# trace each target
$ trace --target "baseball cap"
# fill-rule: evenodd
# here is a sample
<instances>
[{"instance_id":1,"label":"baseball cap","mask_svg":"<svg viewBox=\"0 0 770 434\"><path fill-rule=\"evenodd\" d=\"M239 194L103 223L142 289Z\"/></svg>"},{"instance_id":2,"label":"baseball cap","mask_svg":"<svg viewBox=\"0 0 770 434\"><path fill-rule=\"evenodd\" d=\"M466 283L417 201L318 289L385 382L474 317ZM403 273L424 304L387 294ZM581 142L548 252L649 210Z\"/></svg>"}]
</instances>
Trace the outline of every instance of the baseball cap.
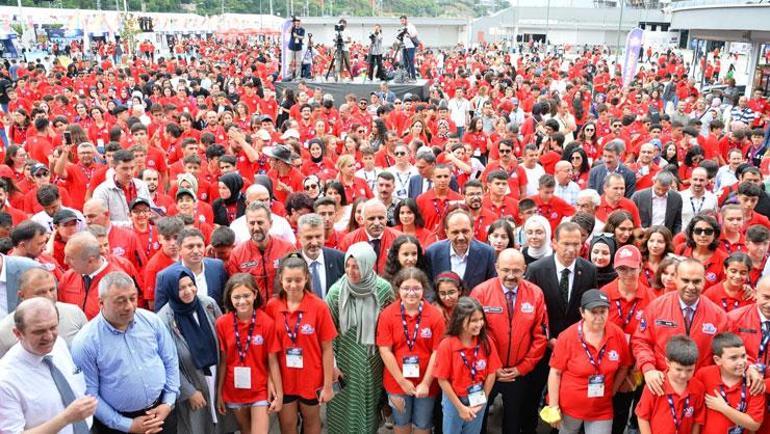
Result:
<instances>
[{"instance_id":1,"label":"baseball cap","mask_svg":"<svg viewBox=\"0 0 770 434\"><path fill-rule=\"evenodd\" d=\"M581 299L581 308L589 310L598 307L609 307L609 299L605 292L597 289L590 289L582 294Z\"/></svg>"},{"instance_id":2,"label":"baseball cap","mask_svg":"<svg viewBox=\"0 0 770 434\"><path fill-rule=\"evenodd\" d=\"M285 140L289 138L293 138L298 139L300 138L300 134L297 130L293 128L290 128L285 131L281 137L282 140Z\"/></svg>"},{"instance_id":3,"label":"baseball cap","mask_svg":"<svg viewBox=\"0 0 770 434\"><path fill-rule=\"evenodd\" d=\"M35 175L43 171L49 172L49 169L47 165L40 163L36 163L31 167L30 172L30 174L34 176Z\"/></svg>"},{"instance_id":4,"label":"baseball cap","mask_svg":"<svg viewBox=\"0 0 770 434\"><path fill-rule=\"evenodd\" d=\"M192 190L184 188L180 188L176 193L175 198L178 200L181 196L186 195L188 195L194 199L192 200L196 200L196 196L194 192Z\"/></svg>"},{"instance_id":5,"label":"baseball cap","mask_svg":"<svg viewBox=\"0 0 770 434\"><path fill-rule=\"evenodd\" d=\"M142 197L138 197L133 200L132 201L129 206L129 209L132 209L138 205L143 204L149 207L151 207L151 206L150 202L146 199Z\"/></svg>"},{"instance_id":6,"label":"baseball cap","mask_svg":"<svg viewBox=\"0 0 770 434\"><path fill-rule=\"evenodd\" d=\"M76 213L69 209L61 209L55 213L53 217L53 224L58 225L68 222L73 221L80 221L80 220Z\"/></svg>"},{"instance_id":7,"label":"baseball cap","mask_svg":"<svg viewBox=\"0 0 770 434\"><path fill-rule=\"evenodd\" d=\"M614 268L616 269L620 267L641 268L641 263L642 261L641 254L637 247L630 245L625 245L617 250L614 257Z\"/></svg>"}]
</instances>

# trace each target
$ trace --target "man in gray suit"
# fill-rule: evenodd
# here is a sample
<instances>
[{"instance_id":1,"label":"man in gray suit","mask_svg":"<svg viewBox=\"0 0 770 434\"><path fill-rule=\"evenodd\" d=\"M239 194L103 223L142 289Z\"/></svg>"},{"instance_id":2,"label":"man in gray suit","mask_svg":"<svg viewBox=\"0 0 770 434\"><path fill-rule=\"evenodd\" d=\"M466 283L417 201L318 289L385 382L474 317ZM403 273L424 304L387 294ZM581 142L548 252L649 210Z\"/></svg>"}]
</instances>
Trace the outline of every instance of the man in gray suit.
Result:
<instances>
[{"instance_id":1,"label":"man in gray suit","mask_svg":"<svg viewBox=\"0 0 770 434\"><path fill-rule=\"evenodd\" d=\"M628 167L621 163L620 158L623 154L626 147L622 139L614 139L606 144L603 149L602 158L603 164L598 164L589 171L589 188L596 190L601 196L604 188L604 180L609 173L618 173L624 178L625 184L625 197L631 198L636 189L636 176Z\"/></svg>"},{"instance_id":2,"label":"man in gray suit","mask_svg":"<svg viewBox=\"0 0 770 434\"><path fill-rule=\"evenodd\" d=\"M18 295L20 276L28 269L35 267L41 267L41 264L29 258L0 255L0 319L4 318L8 313L14 311L19 302Z\"/></svg>"},{"instance_id":3,"label":"man in gray suit","mask_svg":"<svg viewBox=\"0 0 770 434\"><path fill-rule=\"evenodd\" d=\"M680 194L676 191L671 189L674 181L674 175L667 171L661 171L655 175L653 187L642 190L633 195L632 200L636 205L639 211L642 227L649 227L653 225L661 225L665 226L671 230L673 235L681 231L682 210L683 202Z\"/></svg>"}]
</instances>

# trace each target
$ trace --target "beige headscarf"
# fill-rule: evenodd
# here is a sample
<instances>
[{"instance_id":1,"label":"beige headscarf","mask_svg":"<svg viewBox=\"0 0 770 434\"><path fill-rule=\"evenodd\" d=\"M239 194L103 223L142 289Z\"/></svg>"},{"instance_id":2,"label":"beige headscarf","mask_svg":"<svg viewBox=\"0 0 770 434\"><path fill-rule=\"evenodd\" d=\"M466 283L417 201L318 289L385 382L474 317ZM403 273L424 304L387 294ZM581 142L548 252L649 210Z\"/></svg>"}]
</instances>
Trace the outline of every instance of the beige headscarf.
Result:
<instances>
[{"instance_id":1,"label":"beige headscarf","mask_svg":"<svg viewBox=\"0 0 770 434\"><path fill-rule=\"evenodd\" d=\"M366 242L359 242L350 246L345 255L345 264L351 257L356 261L361 275L359 283L352 283L346 274L340 280L340 295L339 299L340 325L341 333L346 333L349 329L356 327L356 340L359 344L374 347L376 326L379 308L375 290L378 277L374 270L374 265L376 261L376 255L370 244Z\"/></svg>"}]
</instances>

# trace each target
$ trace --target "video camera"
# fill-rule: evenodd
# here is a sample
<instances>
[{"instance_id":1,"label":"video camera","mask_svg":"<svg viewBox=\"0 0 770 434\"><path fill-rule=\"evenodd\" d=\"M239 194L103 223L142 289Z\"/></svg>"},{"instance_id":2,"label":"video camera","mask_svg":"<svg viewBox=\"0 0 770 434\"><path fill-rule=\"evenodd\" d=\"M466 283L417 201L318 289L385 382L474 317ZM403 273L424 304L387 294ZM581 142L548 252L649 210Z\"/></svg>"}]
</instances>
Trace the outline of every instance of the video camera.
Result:
<instances>
[{"instance_id":1,"label":"video camera","mask_svg":"<svg viewBox=\"0 0 770 434\"><path fill-rule=\"evenodd\" d=\"M396 39L397 39L402 42L405 35L407 35L408 31L407 27L405 26L401 27L400 27L397 32Z\"/></svg>"},{"instance_id":2,"label":"video camera","mask_svg":"<svg viewBox=\"0 0 770 434\"><path fill-rule=\"evenodd\" d=\"M341 32L345 29L345 25L341 24L335 24L334 29L337 32Z\"/></svg>"}]
</instances>

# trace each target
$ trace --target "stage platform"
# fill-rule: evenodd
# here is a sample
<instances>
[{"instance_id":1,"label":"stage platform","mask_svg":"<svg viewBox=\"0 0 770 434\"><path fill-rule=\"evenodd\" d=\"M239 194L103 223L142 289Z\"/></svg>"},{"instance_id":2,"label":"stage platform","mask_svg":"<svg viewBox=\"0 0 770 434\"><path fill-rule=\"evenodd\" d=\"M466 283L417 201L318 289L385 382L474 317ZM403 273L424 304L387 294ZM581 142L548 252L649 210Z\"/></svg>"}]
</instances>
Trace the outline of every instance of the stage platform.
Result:
<instances>
[{"instance_id":1,"label":"stage platform","mask_svg":"<svg viewBox=\"0 0 770 434\"><path fill-rule=\"evenodd\" d=\"M368 101L371 92L376 92L380 90L380 81L362 81L358 78L356 81L348 82L341 81L339 82L319 80L304 80L307 85L312 88L321 88L323 92L334 96L335 106L339 106L344 100L345 95L352 93L359 98L364 97ZM396 83L392 81L388 82L389 89L396 94L397 98L403 98L406 93L410 93L419 96L421 100L426 100L429 95L429 88L427 80L419 79L413 83ZM296 90L298 81L291 81L289 82L279 82L275 83L276 90L277 94L276 98L280 101L283 89L288 88Z\"/></svg>"}]
</instances>

